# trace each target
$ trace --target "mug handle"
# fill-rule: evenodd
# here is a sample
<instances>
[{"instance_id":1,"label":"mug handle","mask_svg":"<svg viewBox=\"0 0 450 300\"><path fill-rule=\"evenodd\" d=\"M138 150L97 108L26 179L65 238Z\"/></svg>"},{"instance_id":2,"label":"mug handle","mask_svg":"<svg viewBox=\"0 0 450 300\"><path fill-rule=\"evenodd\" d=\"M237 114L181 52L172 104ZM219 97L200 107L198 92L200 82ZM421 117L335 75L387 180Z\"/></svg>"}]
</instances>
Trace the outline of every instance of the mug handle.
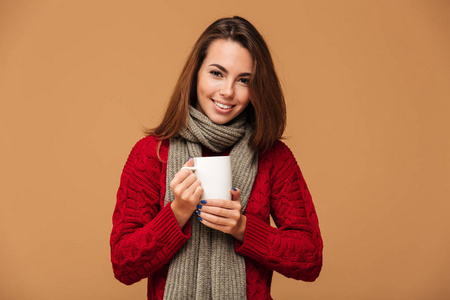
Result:
<instances>
[{"instance_id":1,"label":"mug handle","mask_svg":"<svg viewBox=\"0 0 450 300\"><path fill-rule=\"evenodd\" d=\"M180 169L184 169L193 170L193 171L197 170L197 167L183 167Z\"/></svg>"}]
</instances>

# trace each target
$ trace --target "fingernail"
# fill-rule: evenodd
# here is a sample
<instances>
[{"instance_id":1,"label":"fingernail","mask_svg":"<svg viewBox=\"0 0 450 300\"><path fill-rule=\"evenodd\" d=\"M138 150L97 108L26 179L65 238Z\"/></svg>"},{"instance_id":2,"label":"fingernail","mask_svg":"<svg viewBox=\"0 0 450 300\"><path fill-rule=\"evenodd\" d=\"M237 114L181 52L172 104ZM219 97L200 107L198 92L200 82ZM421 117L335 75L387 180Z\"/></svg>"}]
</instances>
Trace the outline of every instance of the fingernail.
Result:
<instances>
[{"instance_id":1,"label":"fingernail","mask_svg":"<svg viewBox=\"0 0 450 300\"><path fill-rule=\"evenodd\" d=\"M233 192L234 191L237 191L236 188L232 187Z\"/></svg>"},{"instance_id":2,"label":"fingernail","mask_svg":"<svg viewBox=\"0 0 450 300\"><path fill-rule=\"evenodd\" d=\"M196 215L200 215L201 212L197 210L195 212L198 214Z\"/></svg>"},{"instance_id":3,"label":"fingernail","mask_svg":"<svg viewBox=\"0 0 450 300\"><path fill-rule=\"evenodd\" d=\"M200 221L204 221L203 220L199 215L198 218Z\"/></svg>"},{"instance_id":4,"label":"fingernail","mask_svg":"<svg viewBox=\"0 0 450 300\"><path fill-rule=\"evenodd\" d=\"M188 162L192 157L191 155L186 162Z\"/></svg>"},{"instance_id":5,"label":"fingernail","mask_svg":"<svg viewBox=\"0 0 450 300\"><path fill-rule=\"evenodd\" d=\"M202 205L197 205L197 209L201 209L202 207Z\"/></svg>"},{"instance_id":6,"label":"fingernail","mask_svg":"<svg viewBox=\"0 0 450 300\"><path fill-rule=\"evenodd\" d=\"M205 200L201 200L200 203L205 204L208 202Z\"/></svg>"}]
</instances>

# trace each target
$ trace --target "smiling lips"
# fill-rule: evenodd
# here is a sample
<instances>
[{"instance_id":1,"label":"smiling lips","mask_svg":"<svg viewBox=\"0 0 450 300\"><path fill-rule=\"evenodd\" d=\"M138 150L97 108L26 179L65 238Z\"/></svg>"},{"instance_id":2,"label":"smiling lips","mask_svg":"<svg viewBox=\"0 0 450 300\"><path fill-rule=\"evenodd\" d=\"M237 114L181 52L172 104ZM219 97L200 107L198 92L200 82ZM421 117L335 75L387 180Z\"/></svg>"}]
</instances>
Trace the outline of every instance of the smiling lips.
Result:
<instances>
[{"instance_id":1,"label":"smiling lips","mask_svg":"<svg viewBox=\"0 0 450 300\"><path fill-rule=\"evenodd\" d=\"M213 99L211 99L214 103L217 106L222 109L230 109L234 107L236 105L226 105L218 102Z\"/></svg>"}]
</instances>

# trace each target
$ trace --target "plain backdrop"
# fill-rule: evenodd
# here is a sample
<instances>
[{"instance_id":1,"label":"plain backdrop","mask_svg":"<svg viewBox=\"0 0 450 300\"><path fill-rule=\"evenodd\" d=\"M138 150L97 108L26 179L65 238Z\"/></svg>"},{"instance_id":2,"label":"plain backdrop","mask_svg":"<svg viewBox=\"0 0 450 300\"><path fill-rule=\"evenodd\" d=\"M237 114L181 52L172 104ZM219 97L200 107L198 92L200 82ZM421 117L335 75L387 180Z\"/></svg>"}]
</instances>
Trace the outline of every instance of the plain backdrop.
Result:
<instances>
[{"instance_id":1,"label":"plain backdrop","mask_svg":"<svg viewBox=\"0 0 450 300\"><path fill-rule=\"evenodd\" d=\"M146 280L128 287L114 279L110 259L109 239L116 194L122 169L131 148L143 136L142 128L157 125L187 55L201 32L216 18L239 15L248 19L260 30L270 47L287 100L288 120L285 141L295 154L313 196L324 241L324 263L321 275L314 283L299 282L274 273L272 292L274 299L432 299L443 299L450 296L450 224L449 220L450 164L450 1L332 1L114 1L108 0L48 1L0 0L0 299L146 299Z\"/></svg>"}]
</instances>

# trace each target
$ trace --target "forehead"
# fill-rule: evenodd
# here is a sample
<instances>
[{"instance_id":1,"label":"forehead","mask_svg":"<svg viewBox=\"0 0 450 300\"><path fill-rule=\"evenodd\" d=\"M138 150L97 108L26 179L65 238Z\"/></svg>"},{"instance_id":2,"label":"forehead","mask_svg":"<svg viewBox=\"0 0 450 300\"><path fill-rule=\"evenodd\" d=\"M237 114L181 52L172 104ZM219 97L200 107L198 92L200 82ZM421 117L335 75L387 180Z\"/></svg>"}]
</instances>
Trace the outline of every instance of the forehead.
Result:
<instances>
[{"instance_id":1,"label":"forehead","mask_svg":"<svg viewBox=\"0 0 450 300\"><path fill-rule=\"evenodd\" d=\"M253 59L249 51L238 43L233 41L221 39L216 39L218 40L213 41L207 50L207 54L203 63L204 66L207 66L211 64L219 64L227 69L228 71L245 72L251 73L253 69Z\"/></svg>"}]
</instances>

